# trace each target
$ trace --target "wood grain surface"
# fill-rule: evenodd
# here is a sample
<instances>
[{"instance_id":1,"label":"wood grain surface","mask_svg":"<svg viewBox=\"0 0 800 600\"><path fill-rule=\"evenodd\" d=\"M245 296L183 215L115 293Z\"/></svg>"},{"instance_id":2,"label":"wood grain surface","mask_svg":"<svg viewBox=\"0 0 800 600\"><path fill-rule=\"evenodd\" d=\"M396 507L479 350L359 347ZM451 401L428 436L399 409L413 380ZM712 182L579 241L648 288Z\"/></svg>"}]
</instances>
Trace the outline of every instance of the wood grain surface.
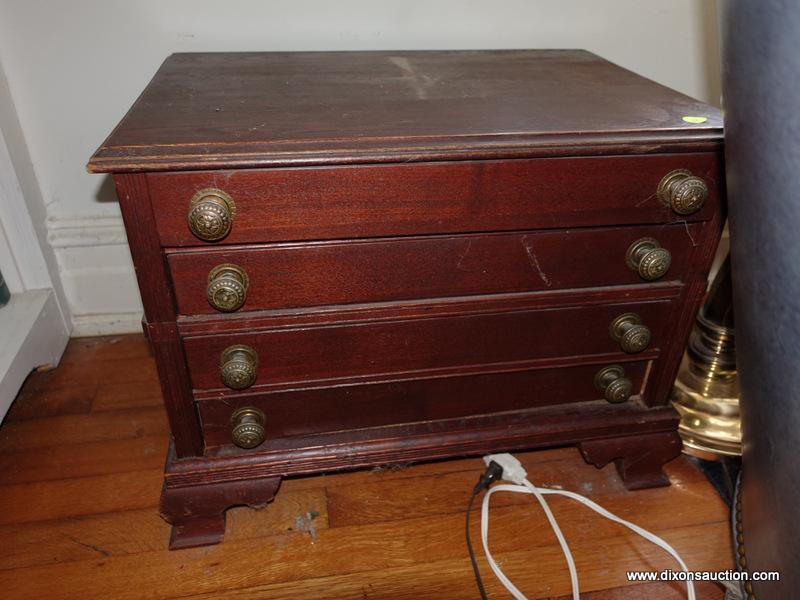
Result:
<instances>
[{"instance_id":1,"label":"wood grain surface","mask_svg":"<svg viewBox=\"0 0 800 600\"><path fill-rule=\"evenodd\" d=\"M442 315L436 302L429 305L428 315L412 319L371 321L366 317L358 323L330 323L316 327L299 323L295 326L260 330L184 338L184 348L194 389L230 392L222 383L219 372L220 358L225 349L235 344L245 344L256 350L259 360L254 390L262 386L291 383L303 387L325 381L340 381L357 377L372 381L382 381L401 373L432 376L437 373L459 374L478 368L488 372L511 363L528 363L532 366L554 365L566 358L587 361L598 355L611 355L610 360L624 360L628 356L608 331L612 321L623 314L636 313L653 334L648 350L657 350L666 343L667 318L672 308L672 301L625 302L625 291L615 295L609 293L605 304L593 306L570 306L540 309L540 297L523 298L515 312L501 312L491 300L476 300L472 306L473 314ZM574 300L582 301L586 295L577 293Z\"/></svg>"},{"instance_id":2,"label":"wood grain surface","mask_svg":"<svg viewBox=\"0 0 800 600\"><path fill-rule=\"evenodd\" d=\"M256 406L268 416L265 425L267 439L326 432L385 426L393 424L464 417L487 413L486 398L492 398L491 411L497 413L555 405L594 401L601 406L608 405L594 384L595 374L608 363L620 363L619 356L608 356L596 364L564 365L559 367L528 370L521 366L507 367L505 372L478 373L456 377L402 379L381 383L340 385L324 388L293 389L239 394L219 398L219 394L211 393L197 403L207 448L231 445L231 415L238 407ZM636 357L637 361L623 362L626 377L633 382L633 403L642 392L651 361Z\"/></svg>"},{"instance_id":3,"label":"wood grain surface","mask_svg":"<svg viewBox=\"0 0 800 600\"><path fill-rule=\"evenodd\" d=\"M415 52L398 50L386 52L216 53L175 54L167 58L143 94L90 161L89 170L97 172L359 162L430 160L442 157L506 157L574 153L577 145L584 153L708 149L722 143L722 116L720 111L639 76L583 50L515 50ZM687 123L682 116L706 117L705 123Z\"/></svg>"},{"instance_id":4,"label":"wood grain surface","mask_svg":"<svg viewBox=\"0 0 800 600\"><path fill-rule=\"evenodd\" d=\"M217 546L168 552L169 527L157 514L168 435L163 409L152 406L151 394L143 393L141 405L121 388L127 382L157 390L152 360L141 335L71 341L61 368L31 376L0 429L0 532L4 547L0 560L0 588L9 600L39 597L89 600L93 598L316 599L469 599L477 597L463 538L466 496L483 468L479 458L285 480L275 500L263 510L235 509L229 511L226 542ZM673 544L692 570L732 568L727 509L711 486L690 462L680 457L665 467L673 486L627 493L612 466L599 470L585 463L573 447L518 454L534 482L584 493L607 508L657 533ZM603 600L684 599L686 589L676 584L629 584L624 572L635 569L658 570L675 567L666 553L575 504L556 497L551 503L576 558L584 597ZM540 511L529 498L498 493L493 499L490 545L505 570L529 598L563 598L569 594L569 581L562 554ZM507 597L481 557L479 561L491 598ZM698 586L698 599L722 600L722 590L711 584ZM83 373L106 373L86 387ZM58 405L47 400L55 395L75 400ZM474 519L473 540L479 544L478 522ZM123 394L119 407L108 397Z\"/></svg>"},{"instance_id":5,"label":"wood grain surface","mask_svg":"<svg viewBox=\"0 0 800 600\"><path fill-rule=\"evenodd\" d=\"M579 155L565 159L439 162L417 164L348 166L317 168L245 169L225 171L150 173L145 176L156 222L145 227L156 227L163 246L213 246L193 236L185 221L192 196L201 189L219 188L231 196L237 208L230 234L218 243L223 244L473 232L694 222L711 219L720 207L719 182L722 178L720 154L710 153L599 157L587 157ZM679 215L668 208L656 194L661 178L676 169L686 169L705 180L710 194L702 209L690 215Z\"/></svg>"},{"instance_id":6,"label":"wood grain surface","mask_svg":"<svg viewBox=\"0 0 800 600\"><path fill-rule=\"evenodd\" d=\"M167 256L179 313L184 315L220 314L206 299L210 271L221 264L233 263L246 271L249 281L245 303L238 312L297 307L406 300L429 298L643 284L648 283L626 264L627 248L642 238L653 238L671 254L671 267L660 281L680 281L689 278L698 265L690 260L696 240L703 239L704 224L694 223L665 226L591 228L568 230L394 238L307 243L294 243L198 248L168 252Z\"/></svg>"}]
</instances>

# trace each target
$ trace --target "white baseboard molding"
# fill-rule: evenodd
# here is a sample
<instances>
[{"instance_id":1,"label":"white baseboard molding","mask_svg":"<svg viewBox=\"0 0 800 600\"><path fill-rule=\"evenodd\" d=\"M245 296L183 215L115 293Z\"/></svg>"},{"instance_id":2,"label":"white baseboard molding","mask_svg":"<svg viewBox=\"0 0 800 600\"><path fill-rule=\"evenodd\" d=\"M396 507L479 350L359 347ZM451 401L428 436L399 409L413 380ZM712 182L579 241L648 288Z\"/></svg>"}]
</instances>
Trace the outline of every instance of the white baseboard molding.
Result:
<instances>
[{"instance_id":1,"label":"white baseboard molding","mask_svg":"<svg viewBox=\"0 0 800 600\"><path fill-rule=\"evenodd\" d=\"M12 295L11 301L0 309L0 334L4 343L0 345L0 421L4 417L24 381L31 371L42 366L57 366L69 339L69 333L64 324L53 291L49 289L32 290Z\"/></svg>"},{"instance_id":2,"label":"white baseboard molding","mask_svg":"<svg viewBox=\"0 0 800 600\"><path fill-rule=\"evenodd\" d=\"M87 337L103 335L113 335L129 333L142 333L142 311L135 312L123 313L118 312L101 314L89 314L73 316L73 324L72 337Z\"/></svg>"},{"instance_id":3,"label":"white baseboard molding","mask_svg":"<svg viewBox=\"0 0 800 600\"><path fill-rule=\"evenodd\" d=\"M127 245L127 240L122 219L118 216L84 216L82 217L49 217L47 221L48 241L53 248L108 246L109 245Z\"/></svg>"},{"instance_id":4,"label":"white baseboard molding","mask_svg":"<svg viewBox=\"0 0 800 600\"><path fill-rule=\"evenodd\" d=\"M58 259L59 272L72 315L73 336L80 337L140 332L142 308L123 223L120 216L100 216L96 217L50 217L47 224L49 241Z\"/></svg>"}]
</instances>

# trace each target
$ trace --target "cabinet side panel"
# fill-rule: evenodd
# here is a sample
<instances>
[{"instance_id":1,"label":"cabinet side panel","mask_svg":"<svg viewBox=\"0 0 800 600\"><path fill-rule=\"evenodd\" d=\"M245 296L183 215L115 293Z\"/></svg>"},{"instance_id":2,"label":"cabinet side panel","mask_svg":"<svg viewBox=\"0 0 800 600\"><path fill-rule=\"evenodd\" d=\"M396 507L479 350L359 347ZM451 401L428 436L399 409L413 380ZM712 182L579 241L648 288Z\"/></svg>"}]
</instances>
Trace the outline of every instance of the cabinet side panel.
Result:
<instances>
[{"instance_id":1,"label":"cabinet side panel","mask_svg":"<svg viewBox=\"0 0 800 600\"><path fill-rule=\"evenodd\" d=\"M178 457L195 456L202 454L203 447L198 418L194 408L191 387L185 365L185 357L175 324L176 311L173 290L166 263L157 235L155 219L151 205L145 176L141 174L115 175L116 187L145 313L146 331L155 355L163 396Z\"/></svg>"},{"instance_id":2,"label":"cabinet side panel","mask_svg":"<svg viewBox=\"0 0 800 600\"><path fill-rule=\"evenodd\" d=\"M155 216L152 209L146 176L141 174L119 174L114 176L117 193L138 283L146 319L150 323L174 321L176 314L171 282L157 233Z\"/></svg>"}]
</instances>

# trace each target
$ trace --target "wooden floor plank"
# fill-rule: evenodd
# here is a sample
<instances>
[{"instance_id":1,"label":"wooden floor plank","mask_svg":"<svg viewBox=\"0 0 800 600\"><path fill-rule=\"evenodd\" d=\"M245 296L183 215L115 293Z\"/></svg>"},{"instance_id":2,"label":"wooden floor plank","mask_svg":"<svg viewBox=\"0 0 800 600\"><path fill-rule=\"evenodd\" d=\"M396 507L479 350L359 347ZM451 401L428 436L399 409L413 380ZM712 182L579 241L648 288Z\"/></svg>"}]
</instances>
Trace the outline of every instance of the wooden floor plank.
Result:
<instances>
[{"instance_id":1,"label":"wooden floor plank","mask_svg":"<svg viewBox=\"0 0 800 600\"><path fill-rule=\"evenodd\" d=\"M96 597L99 591L115 600L139 599L144 589L152 599L194 595L205 598L362 598L367 589L367 598L474 598L475 592L468 561L447 534L437 541L420 536L406 544L395 542L391 537L365 545L365 536L336 537L335 548L330 547L333 540L323 540L324 534L344 531L340 529L322 531L315 545L300 534L280 537L286 541L281 547L261 539L175 553L159 552L72 562L0 572L0 587L15 597L82 598ZM590 540L575 543L572 548L585 590L610 588L626 584L625 571L633 569L661 570L674 567L674 561L661 550L643 540L617 536L608 540L593 535ZM496 553L508 575L532 598L568 594L570 581L563 567L563 557L557 545L536 546L533 539L530 549ZM720 569L729 563L713 552L728 540L727 522L661 531L666 540L678 547L693 568ZM484 565L489 594L501 598L501 590ZM514 528L503 531L510 536Z\"/></svg>"},{"instance_id":2,"label":"wooden floor plank","mask_svg":"<svg viewBox=\"0 0 800 600\"><path fill-rule=\"evenodd\" d=\"M19 451L0 452L0 485L88 477L133 471L152 470L162 472L169 439L164 433L154 435L147 435L132 438L70 445L67 451L66 446L48 446L41 448L34 447Z\"/></svg>"},{"instance_id":3,"label":"wooden floor plank","mask_svg":"<svg viewBox=\"0 0 800 600\"><path fill-rule=\"evenodd\" d=\"M482 470L476 470L394 481L380 481L328 488L331 525L335 527L354 524L366 524L398 519L447 513L464 509L470 493ZM612 494L625 495L625 489L618 477L606 470L599 470L590 465L580 463L573 458L528 466L529 477L542 487L554 487L570 490L592 497ZM701 482L708 485L701 474L686 460L677 460L667 468L674 483L684 487L690 482ZM512 495L495 496L495 501L520 504L530 502L530 498ZM634 506L640 506L646 494L633 493L625 500ZM721 500L717 503L722 511Z\"/></svg>"},{"instance_id":4,"label":"wooden floor plank","mask_svg":"<svg viewBox=\"0 0 800 600\"><path fill-rule=\"evenodd\" d=\"M64 447L73 444L134 438L154 434L168 435L168 426L165 413L162 407L147 407L120 411L113 411L84 415L73 415L6 423L0 429L0 452L17 451L24 449L36 450L47 447Z\"/></svg>"},{"instance_id":5,"label":"wooden floor plank","mask_svg":"<svg viewBox=\"0 0 800 600\"><path fill-rule=\"evenodd\" d=\"M51 521L4 525L0 525L0 538L4 541L0 569L11 569L149 552L163 552L168 544L170 527L158 514L156 503L154 498L151 506L138 510L109 512L78 517L73 516ZM259 510L240 508L228 510L225 543L246 539L273 536L294 532L305 533L310 541L323 529L328 527L325 492L322 488L308 490L281 492L266 508Z\"/></svg>"},{"instance_id":6,"label":"wooden floor plank","mask_svg":"<svg viewBox=\"0 0 800 600\"><path fill-rule=\"evenodd\" d=\"M464 557L463 527L464 515L459 513L425 518L319 530L313 544L308 535L291 532L269 538L237 541L230 539L220 546L174 552L164 550L102 559L103 569L91 575L96 579L113 572L124 579L145 568L154 577L170 579L173 568L179 568L188 574L207 563L217 589L275 582L284 582L347 573L385 569ZM655 532L678 528L693 528L700 532L711 520L721 518L717 507L693 493L675 486L670 497L659 494L662 490L642 491L643 502L634 519L638 524ZM557 547L543 516L531 507L515 505L493 509L490 542L495 554L513 553L520 548ZM634 537L618 525L598 517L584 507L557 497L551 504L571 545L595 543L601 547L620 537L634 543ZM79 573L89 574L78 567L51 564L48 568L70 589L82 590ZM191 593L196 583L189 581L164 582L163 595L170 596ZM613 512L624 513L625 497L613 496L599 500ZM83 567L93 572L98 563L91 561ZM727 519L715 522L728 531ZM557 575L563 568L563 558L554 569ZM701 564L689 562L693 569L706 568ZM472 537L477 540L477 522ZM678 551L684 553L686 547L678 546ZM688 503L681 508L680 498ZM231 568L229 560L239 566ZM730 553L724 555L730 564Z\"/></svg>"},{"instance_id":7,"label":"wooden floor plank","mask_svg":"<svg viewBox=\"0 0 800 600\"><path fill-rule=\"evenodd\" d=\"M25 385L26 391L43 391L67 388L73 386L78 382L83 385L113 384L148 381L153 381L157 379L154 361L150 358L138 360L133 360L125 358L117 358L101 361L84 361L73 363L66 362L63 368L58 368L34 374L28 378Z\"/></svg>"},{"instance_id":8,"label":"wooden floor plank","mask_svg":"<svg viewBox=\"0 0 800 600\"><path fill-rule=\"evenodd\" d=\"M146 338L142 335L134 335L100 336L93 337L77 338L71 339L63 357L61 363L65 365L94 364L107 361L124 359L139 364L144 361L152 361L152 356Z\"/></svg>"},{"instance_id":9,"label":"wooden floor plank","mask_svg":"<svg viewBox=\"0 0 800 600\"><path fill-rule=\"evenodd\" d=\"M684 600L686 596L686 588L684 584L670 583L649 583L593 591L581 594L581 600L606 600L612 597L616 600ZM723 587L711 582L695 582L695 591L697 600L724 600L725 593ZM554 600L572 600L572 594L558 597Z\"/></svg>"},{"instance_id":10,"label":"wooden floor plank","mask_svg":"<svg viewBox=\"0 0 800 600\"><path fill-rule=\"evenodd\" d=\"M100 383L90 409L95 412L145 407L161 407L163 402L160 386L156 381L149 380L145 381L110 384Z\"/></svg>"},{"instance_id":11,"label":"wooden floor plank","mask_svg":"<svg viewBox=\"0 0 800 600\"><path fill-rule=\"evenodd\" d=\"M117 511L124 511L147 507L156 508L162 484L162 473L156 470L148 470L79 478L0 486L0 524L18 523L75 517Z\"/></svg>"},{"instance_id":12,"label":"wooden floor plank","mask_svg":"<svg viewBox=\"0 0 800 600\"><path fill-rule=\"evenodd\" d=\"M97 384L91 383L59 388L32 391L27 389L20 393L11 406L5 418L6 422L20 421L48 417L69 415L86 414L90 411L98 390Z\"/></svg>"},{"instance_id":13,"label":"wooden floor plank","mask_svg":"<svg viewBox=\"0 0 800 600\"><path fill-rule=\"evenodd\" d=\"M56 519L71 519L116 511L129 511L139 508L149 508L155 515L160 487L160 471L146 473L138 472L80 480L69 479L29 485L5 486L0 489L5 523L23 523ZM637 501L615 493L595 494L594 498L607 508L646 527L657 527L662 514L669 512L672 524L683 525L713 521L724 513L720 500L703 498L692 486L682 485L659 490L642 490L637 493ZM567 519L578 531L573 535L582 536L581 527L610 536L621 527L601 520L581 505L556 497L550 502L559 519ZM551 535L543 516L529 496L510 494L497 494L494 499L492 515L504 516L503 507L512 507L527 521L524 528L541 529L544 536ZM401 519L409 520L426 515L424 510L413 510L428 503L432 485L441 485L444 478L429 476L414 479L414 488L421 494L415 499L406 499L406 509L381 522L385 526L390 521ZM314 491L318 492L316 498L325 498L328 507L330 493L318 488L317 490L281 490L277 497L307 496ZM466 499L433 513L462 519ZM251 514L256 520L262 518L257 511L234 511L239 517L232 519L234 531L237 522ZM260 512L269 514L283 503L278 501ZM321 514L318 508L311 507L297 514ZM89 486L95 493L90 497L84 497L81 492ZM94 540L91 545L108 546L108 541ZM16 535L24 535L24 529L16 529ZM366 524L377 522L366 518ZM146 547L143 541L136 547ZM147 479L149 485L141 487ZM124 520L119 527L127 526Z\"/></svg>"},{"instance_id":14,"label":"wooden floor plank","mask_svg":"<svg viewBox=\"0 0 800 600\"><path fill-rule=\"evenodd\" d=\"M326 577L232 590L223 590L191 596L194 600L268 600L286 600L298 598L313 598L321 600L361 600L365 598L377 600L408 599L474 600L478 595L468 561L450 560L427 564L423 567L406 567ZM642 560L642 556L631 548L611 547L611 554L603 556L606 572L592 572L590 577L581 578L581 598L595 600L683 600L687 597L685 585L676 583L634 586L635 593L628 593L629 587L602 587L610 581L623 581L625 571ZM554 588L544 578L544 570L550 561L557 561L559 552L554 546L534 553L495 556L505 565L513 560L520 565L520 575L512 579L531 598L553 599ZM492 576L484 562L484 581L490 598L506 598L511 597ZM697 600L722 600L723 596L715 584L696 585ZM575 546L576 554L588 553L583 563L598 559L596 549ZM662 566L655 562L661 559L652 550L646 551L644 558L655 571ZM700 547L686 548L687 560L702 553L707 546L695 544ZM712 542L720 539L721 528L714 528ZM675 541L683 531L669 533L670 541ZM565 600L572 594L560 596ZM567 580L559 588L569 584ZM665 568L671 567L665 562Z\"/></svg>"},{"instance_id":15,"label":"wooden floor plank","mask_svg":"<svg viewBox=\"0 0 800 600\"><path fill-rule=\"evenodd\" d=\"M474 599L478 595L468 561L450 560L430 563L423 568L394 568L383 571L372 571L236 590L225 590L191 597L197 599L217 598L221 600L310 598L329 599L411 599L415 598ZM615 590L626 589L605 587L617 584L626 586L625 572L644 563L648 569L656 571L672 567L669 558L653 546L648 547L639 542L614 539L599 548L590 544L574 544L573 549L577 565L581 573L581 597L598 599L643 598L642 595L617 595ZM531 598L551 598L562 591L569 592L569 579L565 575L554 585L548 576L563 558L557 546L548 546L531 552L519 551L494 555L517 586ZM688 533L685 529L665 533L669 541L681 545L686 559L691 561L709 547L706 543L686 539ZM648 600L685 599L686 585L673 583L649 587L651 592L656 591L663 595L648 596ZM480 560L489 598L506 598L510 596L493 576L485 562ZM698 600L721 600L721 596L713 586L701 586ZM713 525L704 528L703 533L712 537L707 542L719 541L725 534L722 527ZM602 563L603 569L588 568L598 562ZM707 563L705 568L714 569L716 563Z\"/></svg>"}]
</instances>

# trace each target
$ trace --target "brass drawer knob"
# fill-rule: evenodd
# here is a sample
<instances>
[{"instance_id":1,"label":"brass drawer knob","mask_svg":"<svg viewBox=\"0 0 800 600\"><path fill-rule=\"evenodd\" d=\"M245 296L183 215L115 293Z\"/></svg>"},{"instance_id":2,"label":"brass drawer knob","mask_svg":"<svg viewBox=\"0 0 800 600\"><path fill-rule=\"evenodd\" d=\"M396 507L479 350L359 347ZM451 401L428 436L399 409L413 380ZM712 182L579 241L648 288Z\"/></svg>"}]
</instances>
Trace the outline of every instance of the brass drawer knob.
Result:
<instances>
[{"instance_id":1,"label":"brass drawer knob","mask_svg":"<svg viewBox=\"0 0 800 600\"><path fill-rule=\"evenodd\" d=\"M637 272L642 279L649 281L657 280L665 275L671 265L671 253L660 245L654 238L643 238L634 242L628 249L626 255L626 263L628 267Z\"/></svg>"},{"instance_id":2,"label":"brass drawer knob","mask_svg":"<svg viewBox=\"0 0 800 600\"><path fill-rule=\"evenodd\" d=\"M258 367L258 355L254 349L245 345L235 345L227 348L222 352L221 359L220 373L223 382L227 387L237 390L245 389L253 385L255 381Z\"/></svg>"},{"instance_id":3,"label":"brass drawer knob","mask_svg":"<svg viewBox=\"0 0 800 600\"><path fill-rule=\"evenodd\" d=\"M191 200L187 220L189 228L195 236L204 241L217 241L227 236L231 229L235 213L235 205L232 198L222 190L211 188L198 191Z\"/></svg>"},{"instance_id":4,"label":"brass drawer knob","mask_svg":"<svg viewBox=\"0 0 800 600\"><path fill-rule=\"evenodd\" d=\"M603 393L605 399L610 403L622 403L627 401L633 393L633 385L630 379L626 378L624 368L618 365L613 365L602 368L596 375L594 382L597 389Z\"/></svg>"},{"instance_id":5,"label":"brass drawer knob","mask_svg":"<svg viewBox=\"0 0 800 600\"><path fill-rule=\"evenodd\" d=\"M265 416L263 412L253 407L244 407L235 411L231 417L231 435L233 443L240 448L249 449L259 446L265 439Z\"/></svg>"},{"instance_id":6,"label":"brass drawer knob","mask_svg":"<svg viewBox=\"0 0 800 600\"><path fill-rule=\"evenodd\" d=\"M249 284L249 279L246 272L242 268L232 264L221 264L212 269L208 276L207 293L208 302L217 310L225 312L236 311L244 305Z\"/></svg>"},{"instance_id":7,"label":"brass drawer knob","mask_svg":"<svg viewBox=\"0 0 800 600\"><path fill-rule=\"evenodd\" d=\"M690 171L681 169L673 171L666 175L659 184L657 192L659 197L664 204L680 215L687 215L695 213L701 209L708 197L708 188L705 182L699 177L692 175Z\"/></svg>"},{"instance_id":8,"label":"brass drawer knob","mask_svg":"<svg viewBox=\"0 0 800 600\"><path fill-rule=\"evenodd\" d=\"M622 350L627 353L638 353L647 348L651 340L651 332L648 327L642 324L642 320L640 316L634 313L626 313L617 317L611 324L609 329L611 337L620 344Z\"/></svg>"}]
</instances>

